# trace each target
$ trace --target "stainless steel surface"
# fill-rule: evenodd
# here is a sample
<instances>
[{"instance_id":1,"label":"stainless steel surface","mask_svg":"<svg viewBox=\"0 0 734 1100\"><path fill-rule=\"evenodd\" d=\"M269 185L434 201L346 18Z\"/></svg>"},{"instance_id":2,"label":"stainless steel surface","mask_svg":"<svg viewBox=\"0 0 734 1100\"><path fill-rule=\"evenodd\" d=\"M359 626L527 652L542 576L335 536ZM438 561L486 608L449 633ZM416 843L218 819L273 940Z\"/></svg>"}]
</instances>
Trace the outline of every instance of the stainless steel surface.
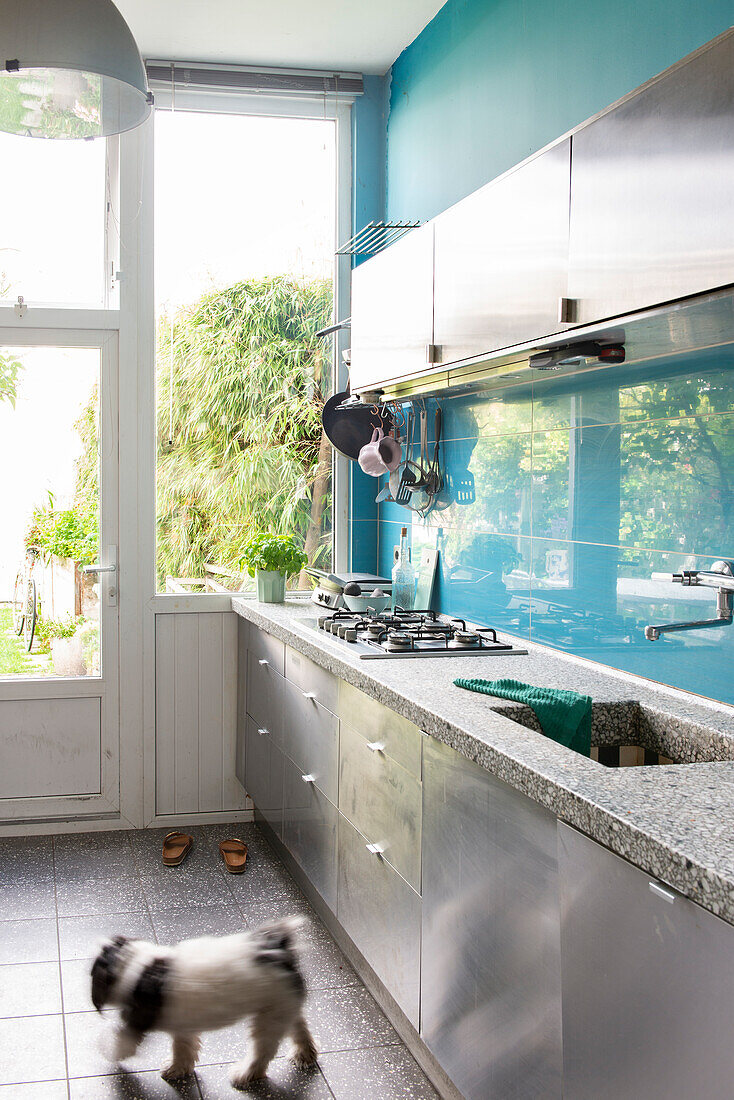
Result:
<instances>
[{"instance_id":1,"label":"stainless steel surface","mask_svg":"<svg viewBox=\"0 0 734 1100\"><path fill-rule=\"evenodd\" d=\"M425 347L433 342L433 225L428 225L415 230L384 252L355 268L352 274L351 372L350 377L352 392L379 386L386 380L399 378L426 369Z\"/></svg>"},{"instance_id":2,"label":"stainless steel surface","mask_svg":"<svg viewBox=\"0 0 734 1100\"><path fill-rule=\"evenodd\" d=\"M578 322L584 323L625 313L734 282L734 190L730 184L734 169L734 35L729 32L682 64L651 83L573 135L568 295L578 299Z\"/></svg>"},{"instance_id":3,"label":"stainless steel surface","mask_svg":"<svg viewBox=\"0 0 734 1100\"><path fill-rule=\"evenodd\" d=\"M301 689L286 679L284 684L283 749L300 770L315 776L315 782L326 796L336 804L338 787L339 720L332 712L323 707L314 699L305 698Z\"/></svg>"},{"instance_id":4,"label":"stainless steel surface","mask_svg":"<svg viewBox=\"0 0 734 1100\"><path fill-rule=\"evenodd\" d=\"M368 741L342 719L340 736L339 809L370 842L379 845L384 857L416 891L421 892L421 837L422 793L420 779L397 763L384 752L369 751ZM359 723L359 715L354 715L352 720Z\"/></svg>"},{"instance_id":5,"label":"stainless steel surface","mask_svg":"<svg viewBox=\"0 0 734 1100\"><path fill-rule=\"evenodd\" d=\"M298 767L286 758L284 772L283 842L303 869L311 882L332 910L336 911L337 891L337 809L312 782L304 782Z\"/></svg>"},{"instance_id":6,"label":"stainless steel surface","mask_svg":"<svg viewBox=\"0 0 734 1100\"><path fill-rule=\"evenodd\" d=\"M337 709L338 691L338 682L337 677L288 645L286 649L285 662L285 674L287 679L307 693L311 694L322 706L335 713Z\"/></svg>"},{"instance_id":7,"label":"stainless steel surface","mask_svg":"<svg viewBox=\"0 0 734 1100\"><path fill-rule=\"evenodd\" d=\"M259 727L251 716L247 721L245 768L246 782L245 786L256 807L278 836L282 836L284 760L284 756L274 743L264 727Z\"/></svg>"},{"instance_id":8,"label":"stainless steel surface","mask_svg":"<svg viewBox=\"0 0 734 1100\"><path fill-rule=\"evenodd\" d=\"M421 750L422 734L417 726L343 680L339 680L339 692L338 713L344 723L356 728L366 741L380 741L384 746L384 752L419 779L421 775Z\"/></svg>"},{"instance_id":9,"label":"stainless steel surface","mask_svg":"<svg viewBox=\"0 0 734 1100\"><path fill-rule=\"evenodd\" d=\"M644 1097L648 1100L715 1100L731 1095L734 1076L734 1047L731 1041L732 992L734 988L734 928L676 893L673 902L650 890L648 875L566 825L559 824L558 843L562 907L564 1094L565 1100L615 1100Z\"/></svg>"},{"instance_id":10,"label":"stainless steel surface","mask_svg":"<svg viewBox=\"0 0 734 1100\"><path fill-rule=\"evenodd\" d=\"M557 301L566 294L568 251L568 202L570 183L570 140L566 140L484 187L435 218L434 339L441 349L442 363L447 364L559 331Z\"/></svg>"},{"instance_id":11,"label":"stainless steel surface","mask_svg":"<svg viewBox=\"0 0 734 1100\"><path fill-rule=\"evenodd\" d=\"M368 841L339 813L338 826L338 869L337 914L339 922L413 1025L417 1028L419 1020L421 898L383 858L368 853L365 846Z\"/></svg>"},{"instance_id":12,"label":"stainless steel surface","mask_svg":"<svg viewBox=\"0 0 734 1100\"><path fill-rule=\"evenodd\" d=\"M237 713L235 761L235 773L242 786L247 790L246 777L247 706L247 665L250 628L250 622L238 615L237 624Z\"/></svg>"},{"instance_id":13,"label":"stainless steel surface","mask_svg":"<svg viewBox=\"0 0 734 1100\"><path fill-rule=\"evenodd\" d=\"M248 667L247 688L248 710L258 725L267 728L275 744L282 748L284 743L283 728L284 693L285 680L267 658L259 657L252 645L256 638L261 647L263 637L269 637L261 631L252 630L251 635L251 644L248 653Z\"/></svg>"},{"instance_id":14,"label":"stainless steel surface","mask_svg":"<svg viewBox=\"0 0 734 1100\"><path fill-rule=\"evenodd\" d=\"M283 676L285 671L285 644L281 641L263 630L253 628L249 640L249 648L259 664L263 662L271 666L273 670Z\"/></svg>"},{"instance_id":15,"label":"stainless steel surface","mask_svg":"<svg viewBox=\"0 0 734 1100\"><path fill-rule=\"evenodd\" d=\"M555 816L445 745L428 738L424 744L423 913L421 999L421 1036L467 1100L550 1099L562 1096L560 938ZM585 1100L597 1099L593 1090L587 1090Z\"/></svg>"},{"instance_id":16,"label":"stainless steel surface","mask_svg":"<svg viewBox=\"0 0 734 1100\"><path fill-rule=\"evenodd\" d=\"M711 570L700 571L696 570L670 574L652 573L652 580L669 580L687 587L692 586L703 586L717 588L717 596L716 617L712 619L671 623L646 626L644 632L646 640L658 640L661 634L673 632L731 625L734 618L734 561L718 560L713 563Z\"/></svg>"}]
</instances>

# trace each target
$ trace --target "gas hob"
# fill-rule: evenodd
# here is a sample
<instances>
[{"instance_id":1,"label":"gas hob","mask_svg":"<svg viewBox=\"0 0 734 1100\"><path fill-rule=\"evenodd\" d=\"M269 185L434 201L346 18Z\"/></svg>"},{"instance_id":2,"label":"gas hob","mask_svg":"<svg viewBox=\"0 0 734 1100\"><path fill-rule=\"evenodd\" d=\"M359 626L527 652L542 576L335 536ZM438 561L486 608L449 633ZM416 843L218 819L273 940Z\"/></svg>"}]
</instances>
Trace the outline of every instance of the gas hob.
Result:
<instances>
[{"instance_id":1,"label":"gas hob","mask_svg":"<svg viewBox=\"0 0 734 1100\"><path fill-rule=\"evenodd\" d=\"M430 610L405 611L399 608L394 611L363 615L344 610L320 616L312 625L355 649L361 659L398 659L512 654L523 655L528 651L499 640L494 628L474 626L464 620L443 617Z\"/></svg>"}]
</instances>

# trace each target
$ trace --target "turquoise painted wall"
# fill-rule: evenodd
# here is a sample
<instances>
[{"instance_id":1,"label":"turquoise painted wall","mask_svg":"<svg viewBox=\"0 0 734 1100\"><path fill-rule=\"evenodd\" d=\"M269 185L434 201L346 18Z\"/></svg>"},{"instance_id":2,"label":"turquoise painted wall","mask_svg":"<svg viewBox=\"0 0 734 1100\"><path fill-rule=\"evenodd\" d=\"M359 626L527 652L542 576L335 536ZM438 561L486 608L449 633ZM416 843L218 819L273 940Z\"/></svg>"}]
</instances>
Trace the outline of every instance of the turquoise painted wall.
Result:
<instances>
[{"instance_id":1,"label":"turquoise painted wall","mask_svg":"<svg viewBox=\"0 0 734 1100\"><path fill-rule=\"evenodd\" d=\"M390 217L429 219L734 24L733 0L449 0L426 28L393 64L387 151L387 212Z\"/></svg>"}]
</instances>

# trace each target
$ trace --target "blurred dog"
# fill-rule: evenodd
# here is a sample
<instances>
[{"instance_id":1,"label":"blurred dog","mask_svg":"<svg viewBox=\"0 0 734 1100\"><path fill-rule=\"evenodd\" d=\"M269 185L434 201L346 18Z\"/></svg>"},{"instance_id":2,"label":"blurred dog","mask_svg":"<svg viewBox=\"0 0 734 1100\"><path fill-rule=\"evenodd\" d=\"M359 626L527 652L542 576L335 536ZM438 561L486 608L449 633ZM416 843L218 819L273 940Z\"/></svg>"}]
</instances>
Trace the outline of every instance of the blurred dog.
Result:
<instances>
[{"instance_id":1,"label":"blurred dog","mask_svg":"<svg viewBox=\"0 0 734 1100\"><path fill-rule=\"evenodd\" d=\"M162 1072L163 1079L174 1080L193 1072L200 1051L200 1032L221 1028L246 1018L250 1021L252 1052L248 1060L233 1067L230 1078L234 1087L243 1089L256 1079L264 1077L283 1037L290 1036L294 1044L293 1060L300 1069L315 1064L318 1053L304 1016L305 988L296 951L295 934L302 919L290 918L251 931L225 937L205 937L188 940L171 947L116 936L103 944L92 968L91 996L98 1012L107 1004L119 1010L119 1021L115 1030L112 1059L117 1062L133 1055L147 1031L163 1031L171 1034L173 1047L172 1061Z\"/></svg>"}]
</instances>

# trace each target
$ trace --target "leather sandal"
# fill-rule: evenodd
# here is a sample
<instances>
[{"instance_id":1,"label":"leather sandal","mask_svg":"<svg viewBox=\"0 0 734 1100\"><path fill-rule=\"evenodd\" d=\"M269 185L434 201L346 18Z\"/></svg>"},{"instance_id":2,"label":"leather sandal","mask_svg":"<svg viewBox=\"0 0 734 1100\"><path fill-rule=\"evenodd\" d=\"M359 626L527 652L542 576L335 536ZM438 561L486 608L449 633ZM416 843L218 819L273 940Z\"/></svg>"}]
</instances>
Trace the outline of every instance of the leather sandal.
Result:
<instances>
[{"instance_id":1,"label":"leather sandal","mask_svg":"<svg viewBox=\"0 0 734 1100\"><path fill-rule=\"evenodd\" d=\"M237 838L230 838L220 842L219 849L228 872L234 874L239 874L244 873L248 850L247 845L241 840Z\"/></svg>"},{"instance_id":2,"label":"leather sandal","mask_svg":"<svg viewBox=\"0 0 734 1100\"><path fill-rule=\"evenodd\" d=\"M162 861L165 866L176 866L182 863L190 851L193 844L193 838L191 835L176 831L172 831L166 835L163 842L162 855Z\"/></svg>"}]
</instances>

